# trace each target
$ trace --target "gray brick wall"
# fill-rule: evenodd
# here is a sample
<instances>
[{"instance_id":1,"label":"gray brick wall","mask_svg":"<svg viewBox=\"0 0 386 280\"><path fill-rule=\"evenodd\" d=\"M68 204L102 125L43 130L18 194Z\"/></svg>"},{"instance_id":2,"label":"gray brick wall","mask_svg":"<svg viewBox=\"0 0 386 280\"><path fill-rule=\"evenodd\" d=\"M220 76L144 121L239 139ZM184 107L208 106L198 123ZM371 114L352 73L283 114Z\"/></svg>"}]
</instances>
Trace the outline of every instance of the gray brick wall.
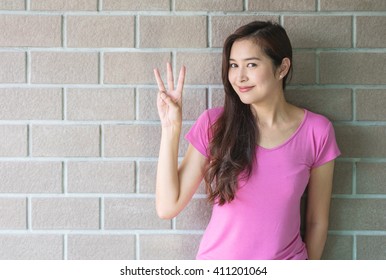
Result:
<instances>
[{"instance_id":1,"label":"gray brick wall","mask_svg":"<svg viewBox=\"0 0 386 280\"><path fill-rule=\"evenodd\" d=\"M176 72L182 63L187 66L183 129L185 133L204 109L220 105L223 99L220 72L222 43L227 35L240 25L256 19L278 21L286 27L294 47L294 75L286 95L291 102L325 115L333 121L342 154L336 165L329 234L324 259L386 259L386 117L386 1L336 0L167 0L151 1L123 0L0 0L0 189L0 259L193 259L210 214L202 187L183 213L171 221L159 220L154 205L155 173L160 135L160 129L155 103L156 87L152 69L157 66L164 73L165 61L171 61ZM188 146L183 139L180 151L181 157Z\"/></svg>"}]
</instances>

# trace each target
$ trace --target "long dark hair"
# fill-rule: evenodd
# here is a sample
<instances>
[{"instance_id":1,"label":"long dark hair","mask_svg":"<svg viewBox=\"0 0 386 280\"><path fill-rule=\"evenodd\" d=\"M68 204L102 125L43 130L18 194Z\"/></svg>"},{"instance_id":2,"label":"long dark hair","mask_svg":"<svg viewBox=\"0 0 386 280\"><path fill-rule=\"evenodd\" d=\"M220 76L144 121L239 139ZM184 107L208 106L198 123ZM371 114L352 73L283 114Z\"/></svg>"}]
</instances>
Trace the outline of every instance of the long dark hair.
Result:
<instances>
[{"instance_id":1,"label":"long dark hair","mask_svg":"<svg viewBox=\"0 0 386 280\"><path fill-rule=\"evenodd\" d=\"M276 23L259 21L255 21L241 27L228 37L224 43L222 59L222 79L225 92L225 100L223 113L221 115L212 127L213 131L213 137L209 145L210 155L210 160L204 177L209 201L223 205L233 200L238 186L238 179L242 178L248 179L252 171L256 154L256 147L258 140L258 129L255 116L251 109L250 105L242 103L236 92L234 90L228 78L230 52L234 42L241 39L250 39L254 41L272 61L275 68L281 65L284 58L290 59L290 69L287 74L283 79L283 90L285 87L288 75L292 72L292 49L290 41L283 27Z\"/></svg>"}]
</instances>

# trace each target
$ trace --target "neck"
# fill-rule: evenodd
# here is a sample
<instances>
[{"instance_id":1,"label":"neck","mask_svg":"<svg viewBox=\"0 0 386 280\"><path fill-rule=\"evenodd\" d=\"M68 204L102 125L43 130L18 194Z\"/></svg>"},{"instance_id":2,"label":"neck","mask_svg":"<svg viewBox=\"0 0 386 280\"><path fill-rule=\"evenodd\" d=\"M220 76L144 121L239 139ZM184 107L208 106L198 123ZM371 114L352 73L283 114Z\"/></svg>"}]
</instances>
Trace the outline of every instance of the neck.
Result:
<instances>
[{"instance_id":1,"label":"neck","mask_svg":"<svg viewBox=\"0 0 386 280\"><path fill-rule=\"evenodd\" d=\"M263 127L270 127L274 126L279 122L288 117L289 109L289 105L286 101L283 93L275 95L278 98L272 98L268 100L257 103L251 104L252 107L257 119L258 126Z\"/></svg>"}]
</instances>

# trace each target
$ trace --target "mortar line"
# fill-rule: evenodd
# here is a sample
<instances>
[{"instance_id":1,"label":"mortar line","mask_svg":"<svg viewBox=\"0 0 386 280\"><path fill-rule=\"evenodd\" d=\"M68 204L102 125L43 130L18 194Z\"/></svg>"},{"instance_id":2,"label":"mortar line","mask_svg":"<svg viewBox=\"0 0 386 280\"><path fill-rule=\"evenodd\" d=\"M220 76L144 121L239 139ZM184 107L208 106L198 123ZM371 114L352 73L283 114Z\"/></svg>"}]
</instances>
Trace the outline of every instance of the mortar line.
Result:
<instances>
[{"instance_id":1,"label":"mortar line","mask_svg":"<svg viewBox=\"0 0 386 280\"><path fill-rule=\"evenodd\" d=\"M100 222L99 220L100 226L100 230L104 230L105 228L105 214L104 216L105 210L105 199L104 197L100 197L99 204L100 202Z\"/></svg>"},{"instance_id":2,"label":"mortar line","mask_svg":"<svg viewBox=\"0 0 386 280\"><path fill-rule=\"evenodd\" d=\"M244 11L245 12L249 10L249 0L244 0L243 12Z\"/></svg>"},{"instance_id":3,"label":"mortar line","mask_svg":"<svg viewBox=\"0 0 386 280\"><path fill-rule=\"evenodd\" d=\"M64 234L63 237L63 260L68 260L68 234Z\"/></svg>"},{"instance_id":4,"label":"mortar line","mask_svg":"<svg viewBox=\"0 0 386 280\"><path fill-rule=\"evenodd\" d=\"M68 15L64 14L61 16L62 32L62 47L66 49L67 47L67 16Z\"/></svg>"},{"instance_id":5,"label":"mortar line","mask_svg":"<svg viewBox=\"0 0 386 280\"><path fill-rule=\"evenodd\" d=\"M135 15L134 20L134 33L135 31L134 38L134 47L135 49L139 49L140 47L140 17L139 15Z\"/></svg>"},{"instance_id":6,"label":"mortar line","mask_svg":"<svg viewBox=\"0 0 386 280\"><path fill-rule=\"evenodd\" d=\"M354 14L352 17L352 46L353 48L357 48L357 18Z\"/></svg>"},{"instance_id":7,"label":"mortar line","mask_svg":"<svg viewBox=\"0 0 386 280\"><path fill-rule=\"evenodd\" d=\"M352 250L353 256L353 260L357 260L357 237L355 234L353 237L353 246Z\"/></svg>"},{"instance_id":8,"label":"mortar line","mask_svg":"<svg viewBox=\"0 0 386 280\"><path fill-rule=\"evenodd\" d=\"M62 164L62 189L63 195L67 195L68 193L68 161L63 161Z\"/></svg>"},{"instance_id":9,"label":"mortar line","mask_svg":"<svg viewBox=\"0 0 386 280\"><path fill-rule=\"evenodd\" d=\"M135 260L140 260L140 236L137 232L135 235Z\"/></svg>"},{"instance_id":10,"label":"mortar line","mask_svg":"<svg viewBox=\"0 0 386 280\"><path fill-rule=\"evenodd\" d=\"M104 71L104 57L105 53L104 51L100 51L98 57L98 84L100 85L104 85L105 74Z\"/></svg>"},{"instance_id":11,"label":"mortar line","mask_svg":"<svg viewBox=\"0 0 386 280\"><path fill-rule=\"evenodd\" d=\"M352 170L353 174L352 175L352 194L355 195L357 194L357 163L355 160L352 165Z\"/></svg>"}]
</instances>

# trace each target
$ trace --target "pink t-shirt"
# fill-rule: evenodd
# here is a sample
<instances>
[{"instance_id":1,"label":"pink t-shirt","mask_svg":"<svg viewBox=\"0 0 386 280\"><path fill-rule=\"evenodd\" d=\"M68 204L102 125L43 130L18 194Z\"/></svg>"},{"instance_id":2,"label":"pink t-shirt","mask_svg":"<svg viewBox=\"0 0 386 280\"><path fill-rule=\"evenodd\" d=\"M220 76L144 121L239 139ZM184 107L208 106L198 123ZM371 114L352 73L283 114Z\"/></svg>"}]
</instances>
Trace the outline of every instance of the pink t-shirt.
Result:
<instances>
[{"instance_id":1,"label":"pink t-shirt","mask_svg":"<svg viewBox=\"0 0 386 280\"><path fill-rule=\"evenodd\" d=\"M239 186L234 200L222 206L214 205L211 219L203 236L196 259L307 259L307 251L300 234L300 210L301 198L309 181L311 169L322 165L336 158L340 153L335 138L333 127L329 120L322 116L305 110L304 118L301 124L291 137L282 144L272 149L267 149L257 145L256 162L255 167L248 181L239 179ZM208 158L208 146L211 135L210 126L215 122L222 112L223 108L216 108L205 111L199 118L185 137L199 152Z\"/></svg>"}]
</instances>

